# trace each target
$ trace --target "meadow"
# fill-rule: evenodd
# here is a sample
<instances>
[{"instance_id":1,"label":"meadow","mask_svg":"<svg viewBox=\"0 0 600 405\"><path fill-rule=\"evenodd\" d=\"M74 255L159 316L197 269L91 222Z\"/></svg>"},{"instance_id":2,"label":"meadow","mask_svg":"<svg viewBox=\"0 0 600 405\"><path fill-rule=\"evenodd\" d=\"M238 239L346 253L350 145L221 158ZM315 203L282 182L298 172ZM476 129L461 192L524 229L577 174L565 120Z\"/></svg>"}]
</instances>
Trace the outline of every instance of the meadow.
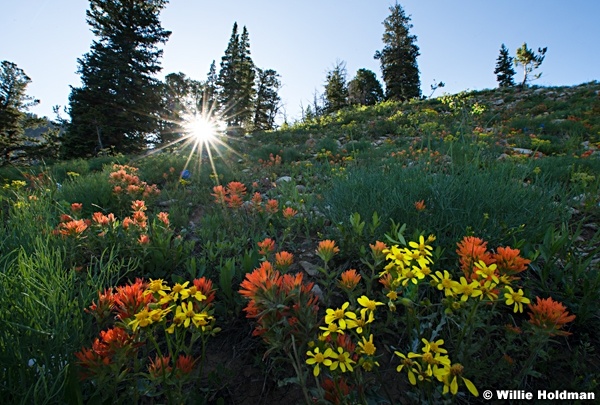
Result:
<instances>
[{"instance_id":1,"label":"meadow","mask_svg":"<svg viewBox=\"0 0 600 405\"><path fill-rule=\"evenodd\" d=\"M0 169L0 394L7 403L40 404L168 403L211 404L331 403L342 404L481 403L483 390L567 391L599 394L600 331L600 84L593 82L578 86L466 92L434 99L349 108L272 131L228 139L204 153L173 147L143 156L107 156Z\"/></svg>"}]
</instances>

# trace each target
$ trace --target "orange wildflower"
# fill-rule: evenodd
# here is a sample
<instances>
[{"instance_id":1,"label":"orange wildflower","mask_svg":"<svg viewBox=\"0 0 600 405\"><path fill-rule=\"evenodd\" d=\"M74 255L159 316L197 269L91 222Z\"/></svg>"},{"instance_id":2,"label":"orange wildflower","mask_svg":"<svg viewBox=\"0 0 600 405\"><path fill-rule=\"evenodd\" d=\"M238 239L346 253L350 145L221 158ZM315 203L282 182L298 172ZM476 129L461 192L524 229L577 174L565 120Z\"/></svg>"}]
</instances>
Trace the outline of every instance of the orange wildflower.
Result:
<instances>
[{"instance_id":1,"label":"orange wildflower","mask_svg":"<svg viewBox=\"0 0 600 405\"><path fill-rule=\"evenodd\" d=\"M275 258L275 265L279 268L287 269L293 262L293 254L285 251L280 252L276 253Z\"/></svg>"},{"instance_id":2,"label":"orange wildflower","mask_svg":"<svg viewBox=\"0 0 600 405\"><path fill-rule=\"evenodd\" d=\"M151 376L155 378L159 378L163 377L168 374L172 371L172 367L169 366L170 360L170 356L166 356L160 357L157 355L153 361L150 357L150 363L148 366L148 370Z\"/></svg>"},{"instance_id":3,"label":"orange wildflower","mask_svg":"<svg viewBox=\"0 0 600 405\"><path fill-rule=\"evenodd\" d=\"M143 200L136 200L132 202L131 208L133 212L143 211L147 210L147 206L146 208L145 203Z\"/></svg>"},{"instance_id":4,"label":"orange wildflower","mask_svg":"<svg viewBox=\"0 0 600 405\"><path fill-rule=\"evenodd\" d=\"M122 225L125 230L127 230L131 225L135 224L135 221L130 218L131 217L128 217L124 218Z\"/></svg>"},{"instance_id":5,"label":"orange wildflower","mask_svg":"<svg viewBox=\"0 0 600 405\"><path fill-rule=\"evenodd\" d=\"M133 219L134 223L140 227L140 228L145 229L147 225L147 218L143 211L135 211L133 215Z\"/></svg>"},{"instance_id":6,"label":"orange wildflower","mask_svg":"<svg viewBox=\"0 0 600 405\"><path fill-rule=\"evenodd\" d=\"M528 306L530 311L529 315L531 324L547 333L551 336L557 335L564 336L570 335L571 333L559 330L566 324L574 320L577 316L573 315L569 315L567 309L562 303L555 301L551 298L543 299L536 297L537 301L535 304L529 304Z\"/></svg>"},{"instance_id":7,"label":"orange wildflower","mask_svg":"<svg viewBox=\"0 0 600 405\"><path fill-rule=\"evenodd\" d=\"M186 374L190 374L193 370L195 363L195 361L192 356L188 355L179 355L175 365L176 369L179 373Z\"/></svg>"},{"instance_id":8,"label":"orange wildflower","mask_svg":"<svg viewBox=\"0 0 600 405\"><path fill-rule=\"evenodd\" d=\"M470 281L472 277L473 268L475 263L482 261L487 265L494 263L494 259L491 254L487 250L487 242L485 242L479 238L471 236L465 236L462 241L457 244L458 248L456 252L458 253L462 271L463 271L467 280Z\"/></svg>"},{"instance_id":9,"label":"orange wildflower","mask_svg":"<svg viewBox=\"0 0 600 405\"><path fill-rule=\"evenodd\" d=\"M278 201L273 199L269 199L266 204L266 212L270 214L274 214L278 212Z\"/></svg>"},{"instance_id":10,"label":"orange wildflower","mask_svg":"<svg viewBox=\"0 0 600 405\"><path fill-rule=\"evenodd\" d=\"M233 209L237 209L243 206L243 201L240 195L236 194L231 194L226 200L228 207Z\"/></svg>"},{"instance_id":11,"label":"orange wildflower","mask_svg":"<svg viewBox=\"0 0 600 405\"><path fill-rule=\"evenodd\" d=\"M228 193L223 186L219 185L213 187L213 192L215 192L211 194L215 199L215 203L224 205L226 200L227 195Z\"/></svg>"},{"instance_id":12,"label":"orange wildflower","mask_svg":"<svg viewBox=\"0 0 600 405\"><path fill-rule=\"evenodd\" d=\"M72 220L68 222L64 222L59 225L60 228L59 233L64 236L80 236L88 227L88 223L84 220Z\"/></svg>"},{"instance_id":13,"label":"orange wildflower","mask_svg":"<svg viewBox=\"0 0 600 405\"><path fill-rule=\"evenodd\" d=\"M233 181L229 183L228 183L227 187L229 191L230 195L236 195L240 197L244 196L246 193L246 188L244 184L240 182Z\"/></svg>"},{"instance_id":14,"label":"orange wildflower","mask_svg":"<svg viewBox=\"0 0 600 405\"><path fill-rule=\"evenodd\" d=\"M91 313L99 323L106 319L110 316L113 309L115 305L114 297L112 289L105 289L104 293L98 293L98 304L96 304L94 300L89 307L89 309L85 309L85 312Z\"/></svg>"},{"instance_id":15,"label":"orange wildflower","mask_svg":"<svg viewBox=\"0 0 600 405\"><path fill-rule=\"evenodd\" d=\"M159 212L157 216L158 220L162 222L165 226L169 226L169 217L168 219L169 214L165 212Z\"/></svg>"},{"instance_id":16,"label":"orange wildflower","mask_svg":"<svg viewBox=\"0 0 600 405\"><path fill-rule=\"evenodd\" d=\"M279 277L279 273L273 270L273 268L270 262L264 261L260 267L256 269L251 273L247 274L244 280L240 285L239 294L252 300L259 289L269 289L273 284L273 279L277 280Z\"/></svg>"},{"instance_id":17,"label":"orange wildflower","mask_svg":"<svg viewBox=\"0 0 600 405\"><path fill-rule=\"evenodd\" d=\"M144 294L146 288L146 284L143 280L138 278L135 282L127 285L117 287L114 296L115 309L117 313L117 319L124 320L132 317L149 303L153 301L154 299L152 294Z\"/></svg>"},{"instance_id":18,"label":"orange wildflower","mask_svg":"<svg viewBox=\"0 0 600 405\"><path fill-rule=\"evenodd\" d=\"M81 211L82 209L82 203L72 203L71 206L71 210L73 213L77 213Z\"/></svg>"},{"instance_id":19,"label":"orange wildflower","mask_svg":"<svg viewBox=\"0 0 600 405\"><path fill-rule=\"evenodd\" d=\"M113 192L116 194L120 194L123 191L121 186L118 185L113 188Z\"/></svg>"},{"instance_id":20,"label":"orange wildflower","mask_svg":"<svg viewBox=\"0 0 600 405\"><path fill-rule=\"evenodd\" d=\"M211 280L204 277L198 279L194 279L193 282L194 286L207 298L203 302L207 305L211 303L215 298L215 290L213 289L213 285Z\"/></svg>"},{"instance_id":21,"label":"orange wildflower","mask_svg":"<svg viewBox=\"0 0 600 405\"><path fill-rule=\"evenodd\" d=\"M339 248L335 245L335 241L331 240L324 240L318 243L318 247L316 251L317 255L324 261L327 262L331 260L335 254L339 253Z\"/></svg>"},{"instance_id":22,"label":"orange wildflower","mask_svg":"<svg viewBox=\"0 0 600 405\"><path fill-rule=\"evenodd\" d=\"M149 236L145 234L141 234L138 239L138 243L141 245L145 245L149 244L150 240Z\"/></svg>"},{"instance_id":23,"label":"orange wildflower","mask_svg":"<svg viewBox=\"0 0 600 405\"><path fill-rule=\"evenodd\" d=\"M73 220L73 219L70 215L66 214L61 214L60 217L60 222L68 222Z\"/></svg>"},{"instance_id":24,"label":"orange wildflower","mask_svg":"<svg viewBox=\"0 0 600 405\"><path fill-rule=\"evenodd\" d=\"M424 200L422 200L415 202L414 205L417 211L420 212L425 210L426 208L426 204L425 206Z\"/></svg>"},{"instance_id":25,"label":"orange wildflower","mask_svg":"<svg viewBox=\"0 0 600 405\"><path fill-rule=\"evenodd\" d=\"M385 243L380 241L376 241L375 244L369 244L373 256L376 260L379 259L383 260L384 256L383 251L388 248L386 244Z\"/></svg>"},{"instance_id":26,"label":"orange wildflower","mask_svg":"<svg viewBox=\"0 0 600 405\"><path fill-rule=\"evenodd\" d=\"M259 248L259 254L264 256L268 256L267 255L275 250L275 242L270 238L266 238L262 241L257 243L257 244Z\"/></svg>"},{"instance_id":27,"label":"orange wildflower","mask_svg":"<svg viewBox=\"0 0 600 405\"><path fill-rule=\"evenodd\" d=\"M492 256L497 266L498 270L501 275L513 275L521 272L527 269L527 266L532 260L521 258L519 249L513 249L509 247L499 247L496 254Z\"/></svg>"},{"instance_id":28,"label":"orange wildflower","mask_svg":"<svg viewBox=\"0 0 600 405\"><path fill-rule=\"evenodd\" d=\"M283 216L285 219L289 219L295 216L298 212L298 211L290 207L286 207L282 212Z\"/></svg>"},{"instance_id":29,"label":"orange wildflower","mask_svg":"<svg viewBox=\"0 0 600 405\"><path fill-rule=\"evenodd\" d=\"M339 282L342 287L343 288L349 291L351 291L357 286L361 279L361 277L355 269L351 269L344 271L341 275L341 279Z\"/></svg>"},{"instance_id":30,"label":"orange wildflower","mask_svg":"<svg viewBox=\"0 0 600 405\"><path fill-rule=\"evenodd\" d=\"M251 200L252 203L255 210L255 211L260 212L262 209L262 196L259 192L255 192Z\"/></svg>"}]
</instances>

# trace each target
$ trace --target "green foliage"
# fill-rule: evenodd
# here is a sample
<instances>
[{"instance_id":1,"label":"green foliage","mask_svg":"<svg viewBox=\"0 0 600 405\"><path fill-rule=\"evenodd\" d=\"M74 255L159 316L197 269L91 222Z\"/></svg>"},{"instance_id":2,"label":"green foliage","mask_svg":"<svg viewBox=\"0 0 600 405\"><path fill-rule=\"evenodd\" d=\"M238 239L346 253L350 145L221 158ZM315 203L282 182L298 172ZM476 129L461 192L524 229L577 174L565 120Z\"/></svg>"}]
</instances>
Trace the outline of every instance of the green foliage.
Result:
<instances>
[{"instance_id":1,"label":"green foliage","mask_svg":"<svg viewBox=\"0 0 600 405\"><path fill-rule=\"evenodd\" d=\"M359 69L356 74L356 75L348 84L348 98L349 104L370 105L374 105L383 100L383 90L376 76L372 71L365 69Z\"/></svg>"},{"instance_id":2,"label":"green foliage","mask_svg":"<svg viewBox=\"0 0 600 405\"><path fill-rule=\"evenodd\" d=\"M159 14L166 4L165 0L137 0L119 4L111 0L91 0L89 9L86 13L88 23L97 39L93 43L90 51L79 60L78 72L81 76L82 86L72 89L69 99L69 110L71 121L62 140L65 157L77 157L92 156L106 148L113 147L117 152L134 153L143 150L147 144L147 136L159 130L157 116L161 109L159 83L153 76L161 70L158 60L163 54L157 45L166 43L171 33L161 28Z\"/></svg>"},{"instance_id":3,"label":"green foliage","mask_svg":"<svg viewBox=\"0 0 600 405\"><path fill-rule=\"evenodd\" d=\"M517 49L516 56L514 60L515 66L521 65L523 68L523 80L521 84L521 88L525 87L529 81L537 79L541 77L541 73L537 74L530 78L530 74L540 66L544 60L547 49L547 47L542 48L538 48L538 52L537 54L531 49L527 48L527 43L523 43L521 47Z\"/></svg>"},{"instance_id":4,"label":"green foliage","mask_svg":"<svg viewBox=\"0 0 600 405\"><path fill-rule=\"evenodd\" d=\"M328 114L336 111L348 105L348 89L346 79L347 72L346 71L345 62L339 61L334 65L333 69L328 72L326 77L325 92L324 94L325 100L324 112Z\"/></svg>"},{"instance_id":5,"label":"green foliage","mask_svg":"<svg viewBox=\"0 0 600 405\"><path fill-rule=\"evenodd\" d=\"M516 73L513 68L513 62L514 58L509 56L509 52L505 45L502 44L495 68L494 73L497 77L497 81L499 82L499 87L511 87L515 85L514 79L513 78Z\"/></svg>"},{"instance_id":6,"label":"green foliage","mask_svg":"<svg viewBox=\"0 0 600 405\"><path fill-rule=\"evenodd\" d=\"M279 109L281 100L278 94L281 84L278 73L271 69L263 70L257 68L256 91L256 99L254 105L254 110L253 127L254 131L260 131L271 130L275 128L275 119Z\"/></svg>"},{"instance_id":7,"label":"green foliage","mask_svg":"<svg viewBox=\"0 0 600 405\"><path fill-rule=\"evenodd\" d=\"M406 15L400 4L396 4L390 7L390 14L383 23L385 30L383 37L384 49L376 52L374 58L380 60L382 74L386 87L386 99L403 101L408 99L421 97L419 71L416 58L420 55L419 48L416 44L416 36L409 33L411 28L410 17Z\"/></svg>"}]
</instances>

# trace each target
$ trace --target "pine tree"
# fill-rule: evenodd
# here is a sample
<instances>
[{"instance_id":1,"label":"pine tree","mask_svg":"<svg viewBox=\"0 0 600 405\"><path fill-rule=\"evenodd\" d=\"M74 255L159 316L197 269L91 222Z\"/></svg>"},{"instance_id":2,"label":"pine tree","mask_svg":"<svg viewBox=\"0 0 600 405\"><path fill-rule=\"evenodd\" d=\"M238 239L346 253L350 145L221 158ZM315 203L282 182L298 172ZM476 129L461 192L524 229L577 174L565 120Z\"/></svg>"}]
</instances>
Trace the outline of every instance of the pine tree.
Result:
<instances>
[{"instance_id":1,"label":"pine tree","mask_svg":"<svg viewBox=\"0 0 600 405\"><path fill-rule=\"evenodd\" d=\"M217 84L219 88L219 92L217 98L229 127L248 127L251 121L254 90L255 67L250 56L249 36L246 27L243 27L242 37L238 33L237 21L233 27L231 37L224 55L221 61L221 69L218 77Z\"/></svg>"},{"instance_id":2,"label":"pine tree","mask_svg":"<svg viewBox=\"0 0 600 405\"><path fill-rule=\"evenodd\" d=\"M374 72L366 69L359 69L356 74L355 78L348 83L348 99L350 104L371 105L375 104L383 99L383 91L381 85Z\"/></svg>"},{"instance_id":3,"label":"pine tree","mask_svg":"<svg viewBox=\"0 0 600 405\"><path fill-rule=\"evenodd\" d=\"M217 98L217 83L218 79L216 71L216 64L214 59L210 66L209 71L207 75L207 79L204 85L202 99L202 105L198 107L200 107L200 111L206 114L212 114L218 110Z\"/></svg>"},{"instance_id":4,"label":"pine tree","mask_svg":"<svg viewBox=\"0 0 600 405\"><path fill-rule=\"evenodd\" d=\"M279 80L279 76L275 70L269 69L265 70L257 69L256 92L256 96L253 123L253 127L255 131L273 130L275 126L275 119L280 106L280 98L277 92L281 86L281 82Z\"/></svg>"},{"instance_id":5,"label":"pine tree","mask_svg":"<svg viewBox=\"0 0 600 405\"><path fill-rule=\"evenodd\" d=\"M163 53L157 45L166 43L171 33L161 28L159 19L160 11L167 5L167 0L90 0L90 7L86 13L88 23L97 39L93 41L90 52L78 60L82 86L72 89L69 99L71 121L63 140L64 152L68 157L89 155L103 148L113 147L117 152L137 153L146 147L150 137L157 132L161 103L160 82L153 76L161 70L159 60Z\"/></svg>"},{"instance_id":6,"label":"pine tree","mask_svg":"<svg viewBox=\"0 0 600 405\"><path fill-rule=\"evenodd\" d=\"M514 58L509 56L509 52L507 47L503 44L502 44L494 72L497 76L497 80L499 83L499 87L511 87L515 86L514 77L516 73L513 67L513 62Z\"/></svg>"},{"instance_id":7,"label":"pine tree","mask_svg":"<svg viewBox=\"0 0 600 405\"><path fill-rule=\"evenodd\" d=\"M384 47L381 51L377 51L374 57L380 61L383 79L386 86L386 99L405 101L405 100L421 96L419 72L416 58L420 55L415 36L409 34L409 30L413 27L410 23L410 19L399 4L390 7L391 14L383 21L385 29L383 37Z\"/></svg>"},{"instance_id":8,"label":"pine tree","mask_svg":"<svg viewBox=\"0 0 600 405\"><path fill-rule=\"evenodd\" d=\"M332 70L327 73L325 88L325 112L330 113L338 110L348 105L348 88L346 82L346 74L347 76L345 62L338 61Z\"/></svg>"},{"instance_id":9,"label":"pine tree","mask_svg":"<svg viewBox=\"0 0 600 405\"><path fill-rule=\"evenodd\" d=\"M523 65L523 80L520 86L522 88L526 87L527 83L532 80L537 80L541 77L541 73L535 75L531 79L530 74L541 65L545 57L547 47L543 48L538 48L538 55L533 50L528 48L525 42L521 47L517 49L515 61L514 59L515 66Z\"/></svg>"},{"instance_id":10,"label":"pine tree","mask_svg":"<svg viewBox=\"0 0 600 405\"><path fill-rule=\"evenodd\" d=\"M169 74L165 77L165 81L162 85L162 100L163 110L161 114L161 122L157 140L159 144L165 144L173 141L181 137L183 130L182 126L186 116L194 114L198 111L198 107L201 103L203 87L201 83L188 77L183 72Z\"/></svg>"},{"instance_id":11,"label":"pine tree","mask_svg":"<svg viewBox=\"0 0 600 405\"><path fill-rule=\"evenodd\" d=\"M3 61L0 65L0 166L10 162L15 151L22 151L26 152L37 144L33 139L25 136L25 129L36 126L40 123L40 120L28 114L27 111L31 106L37 105L40 101L34 99L30 96L26 95L26 89L31 80L16 64L8 61Z\"/></svg>"}]
</instances>

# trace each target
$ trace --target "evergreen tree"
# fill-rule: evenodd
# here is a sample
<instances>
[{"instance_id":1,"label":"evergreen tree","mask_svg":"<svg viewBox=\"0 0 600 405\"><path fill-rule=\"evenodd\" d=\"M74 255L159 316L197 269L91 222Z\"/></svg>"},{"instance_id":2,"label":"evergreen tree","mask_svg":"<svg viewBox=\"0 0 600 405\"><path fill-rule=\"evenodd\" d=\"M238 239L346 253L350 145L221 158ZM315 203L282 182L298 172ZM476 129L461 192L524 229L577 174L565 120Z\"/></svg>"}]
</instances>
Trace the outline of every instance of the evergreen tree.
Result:
<instances>
[{"instance_id":1,"label":"evergreen tree","mask_svg":"<svg viewBox=\"0 0 600 405\"><path fill-rule=\"evenodd\" d=\"M14 151L24 151L26 152L37 144L32 138L25 136L25 129L37 126L42 121L26 113L30 106L36 105L40 102L25 94L26 89L31 80L16 64L8 61L3 61L0 65L0 166L11 162Z\"/></svg>"},{"instance_id":2,"label":"evergreen tree","mask_svg":"<svg viewBox=\"0 0 600 405\"><path fill-rule=\"evenodd\" d=\"M376 52L374 57L380 61L383 79L386 86L386 99L405 101L405 100L421 96L419 72L417 61L419 55L419 49L416 43L416 36L409 34L409 30L413 27L410 23L410 19L399 4L390 7L391 14L383 22L385 29L383 37L384 49Z\"/></svg>"},{"instance_id":3,"label":"evergreen tree","mask_svg":"<svg viewBox=\"0 0 600 405\"><path fill-rule=\"evenodd\" d=\"M521 88L525 87L529 81L539 79L542 74L540 73L533 76L533 80L530 76L531 73L541 65L545 57L547 47L543 48L538 48L538 55L533 50L528 48L525 42L521 47L517 49L515 61L514 59L515 66L523 65L523 81L521 84Z\"/></svg>"},{"instance_id":4,"label":"evergreen tree","mask_svg":"<svg viewBox=\"0 0 600 405\"><path fill-rule=\"evenodd\" d=\"M332 70L327 73L325 88L325 112L330 113L338 110L348 105L348 88L346 82L346 78L347 74L346 69L345 62L338 61Z\"/></svg>"},{"instance_id":5,"label":"evergreen tree","mask_svg":"<svg viewBox=\"0 0 600 405\"><path fill-rule=\"evenodd\" d=\"M163 53L157 46L169 40L170 32L161 28L159 14L168 0L90 0L90 7L86 13L88 23L97 39L93 41L90 52L78 60L82 86L72 89L69 99L71 122L63 139L64 153L70 157L92 154L100 149L111 147L120 152L131 153L139 152L146 147L150 136L155 135L158 129L161 104L160 82L153 76L161 70L159 60Z\"/></svg>"},{"instance_id":6,"label":"evergreen tree","mask_svg":"<svg viewBox=\"0 0 600 405\"><path fill-rule=\"evenodd\" d=\"M383 92L382 87L374 72L366 69L359 69L356 74L355 78L348 83L348 99L350 104L371 105L375 104L383 99Z\"/></svg>"},{"instance_id":7,"label":"evergreen tree","mask_svg":"<svg viewBox=\"0 0 600 405\"><path fill-rule=\"evenodd\" d=\"M199 106L201 111L208 114L208 113L212 114L218 110L217 99L217 83L218 79L216 71L216 64L214 59L210 66L209 71L207 75L207 79L204 85L202 99L202 104L203 105Z\"/></svg>"},{"instance_id":8,"label":"evergreen tree","mask_svg":"<svg viewBox=\"0 0 600 405\"><path fill-rule=\"evenodd\" d=\"M253 125L255 131L273 130L275 126L275 119L280 106L280 98L277 92L281 86L281 82L279 80L279 76L275 70L269 69L265 70L257 69L256 92L255 108L254 112Z\"/></svg>"},{"instance_id":9,"label":"evergreen tree","mask_svg":"<svg viewBox=\"0 0 600 405\"><path fill-rule=\"evenodd\" d=\"M252 118L252 111L253 99L255 94L254 86L255 70L253 62L250 56L249 36L246 27L243 27L242 37L238 33L238 28L237 23L234 23L231 37L224 55L221 62L221 69L218 77L217 84L219 88L219 92L217 98L229 127L248 127Z\"/></svg>"},{"instance_id":10,"label":"evergreen tree","mask_svg":"<svg viewBox=\"0 0 600 405\"><path fill-rule=\"evenodd\" d=\"M499 83L499 87L512 87L516 85L513 78L516 73L513 67L513 59L515 58L509 56L509 52L505 45L506 44L502 44L494 72L497 76L497 80Z\"/></svg>"}]
</instances>

